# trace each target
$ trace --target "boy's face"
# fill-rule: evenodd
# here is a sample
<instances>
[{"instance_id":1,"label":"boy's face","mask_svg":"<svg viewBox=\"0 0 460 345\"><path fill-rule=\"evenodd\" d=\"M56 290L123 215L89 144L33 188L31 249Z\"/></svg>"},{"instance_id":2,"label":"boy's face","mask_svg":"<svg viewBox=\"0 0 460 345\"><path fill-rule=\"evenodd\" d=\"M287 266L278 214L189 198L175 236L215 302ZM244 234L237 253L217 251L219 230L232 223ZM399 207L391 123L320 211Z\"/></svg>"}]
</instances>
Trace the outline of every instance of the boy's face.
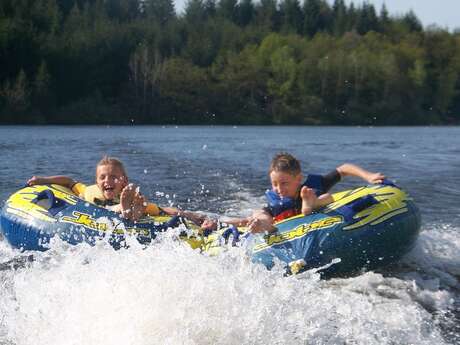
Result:
<instances>
[{"instance_id":1,"label":"boy's face","mask_svg":"<svg viewBox=\"0 0 460 345\"><path fill-rule=\"evenodd\" d=\"M105 199L110 200L119 197L123 189L127 184L127 177L123 173L121 169L113 165L101 165L97 167L96 172L96 183L99 188L103 194Z\"/></svg>"},{"instance_id":2,"label":"boy's face","mask_svg":"<svg viewBox=\"0 0 460 345\"><path fill-rule=\"evenodd\" d=\"M292 175L288 173L276 171L272 171L270 174L271 183L274 191L283 198L287 197L292 198L296 198L300 187L302 183L302 174L300 173L296 175Z\"/></svg>"}]
</instances>

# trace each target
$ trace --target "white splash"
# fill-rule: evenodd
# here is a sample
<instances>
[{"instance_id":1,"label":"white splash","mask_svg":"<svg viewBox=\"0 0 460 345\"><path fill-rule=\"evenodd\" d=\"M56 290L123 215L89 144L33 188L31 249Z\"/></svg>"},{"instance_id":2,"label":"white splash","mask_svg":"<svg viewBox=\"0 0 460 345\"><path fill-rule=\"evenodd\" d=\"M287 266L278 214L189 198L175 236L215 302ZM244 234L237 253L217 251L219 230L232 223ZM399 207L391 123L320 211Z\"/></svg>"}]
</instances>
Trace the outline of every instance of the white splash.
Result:
<instances>
[{"instance_id":1,"label":"white splash","mask_svg":"<svg viewBox=\"0 0 460 345\"><path fill-rule=\"evenodd\" d=\"M104 242L94 247L83 245L73 247L54 240L50 251L36 255L36 261L17 271L0 272L3 291L0 297L0 341L9 341L16 345L107 344L277 344L445 344L431 314L419 300L433 299L432 308L445 308L450 302L449 292L427 289L414 280L387 278L371 272L355 278L322 281L315 272L285 278L280 267L268 271L260 265L250 264L241 248L231 248L219 257L209 257L193 250L170 234L165 232L152 246L145 248L130 240L130 249L115 251Z\"/></svg>"}]
</instances>

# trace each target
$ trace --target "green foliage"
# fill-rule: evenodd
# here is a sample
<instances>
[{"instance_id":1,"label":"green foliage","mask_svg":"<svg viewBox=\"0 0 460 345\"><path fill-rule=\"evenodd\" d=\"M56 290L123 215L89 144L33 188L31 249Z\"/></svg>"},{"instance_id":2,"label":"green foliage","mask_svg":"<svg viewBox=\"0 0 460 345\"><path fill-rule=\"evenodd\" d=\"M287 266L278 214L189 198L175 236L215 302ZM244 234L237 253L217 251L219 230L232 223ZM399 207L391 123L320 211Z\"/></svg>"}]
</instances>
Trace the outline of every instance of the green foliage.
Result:
<instances>
[{"instance_id":1,"label":"green foliage","mask_svg":"<svg viewBox=\"0 0 460 345\"><path fill-rule=\"evenodd\" d=\"M298 0L283 0L280 2L281 22L281 28L283 32L290 33L294 33L301 34L303 30L303 16L300 4Z\"/></svg>"},{"instance_id":2,"label":"green foliage","mask_svg":"<svg viewBox=\"0 0 460 345\"><path fill-rule=\"evenodd\" d=\"M239 5L238 8L237 23L242 26L246 26L251 23L255 14L254 4L253 4L252 0L242 0Z\"/></svg>"},{"instance_id":3,"label":"green foliage","mask_svg":"<svg viewBox=\"0 0 460 345\"><path fill-rule=\"evenodd\" d=\"M161 24L165 24L175 19L176 15L175 14L174 5L172 0L144 0L144 10L147 17Z\"/></svg>"},{"instance_id":4,"label":"green foliage","mask_svg":"<svg viewBox=\"0 0 460 345\"><path fill-rule=\"evenodd\" d=\"M202 0L189 0L186 4L184 12L184 19L189 23L195 25L193 24L199 23L207 19L208 14L204 3Z\"/></svg>"},{"instance_id":5,"label":"green foliage","mask_svg":"<svg viewBox=\"0 0 460 345\"><path fill-rule=\"evenodd\" d=\"M460 123L460 34L433 27L425 29L412 11L397 17L391 16L385 6L377 13L373 5L365 2L357 7L342 0L282 0L278 3L274 0L189 0L183 13L177 15L171 0L1 0L0 8L0 123L108 123L261 124L308 124L377 125Z\"/></svg>"},{"instance_id":6,"label":"green foliage","mask_svg":"<svg viewBox=\"0 0 460 345\"><path fill-rule=\"evenodd\" d=\"M277 8L277 4L276 0L260 0L260 4L256 7L256 11L255 24L263 30L268 30L269 32L278 30L280 25L280 16L279 12Z\"/></svg>"},{"instance_id":7,"label":"green foliage","mask_svg":"<svg viewBox=\"0 0 460 345\"><path fill-rule=\"evenodd\" d=\"M188 61L178 58L172 58L165 62L163 72L160 76L159 83L159 88L160 104L164 106L164 114L160 114L166 117L166 122L172 123L193 124L201 121L205 116L205 122L207 121L206 116L211 113L208 104L211 98L211 90L207 87L209 83L206 71L199 67L195 66ZM165 119L161 117L155 120L161 123Z\"/></svg>"}]
</instances>

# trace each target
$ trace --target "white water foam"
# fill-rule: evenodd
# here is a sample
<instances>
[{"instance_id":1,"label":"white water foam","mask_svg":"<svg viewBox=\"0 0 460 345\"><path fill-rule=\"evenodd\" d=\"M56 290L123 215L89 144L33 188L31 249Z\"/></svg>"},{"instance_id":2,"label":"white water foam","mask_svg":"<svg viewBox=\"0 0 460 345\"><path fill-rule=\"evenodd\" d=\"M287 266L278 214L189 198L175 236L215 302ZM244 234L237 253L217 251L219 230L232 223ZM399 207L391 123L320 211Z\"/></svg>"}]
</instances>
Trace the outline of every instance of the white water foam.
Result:
<instances>
[{"instance_id":1,"label":"white water foam","mask_svg":"<svg viewBox=\"0 0 460 345\"><path fill-rule=\"evenodd\" d=\"M124 344L370 344L448 344L441 333L442 318L455 302L460 267L458 229L451 226L425 226L414 250L403 259L403 265L409 266L409 272L398 273L392 278L369 272L355 278L322 280L312 271L286 278L281 267L268 271L260 265L251 264L241 248L231 248L219 257L209 257L191 249L185 244L175 239L174 232L162 234L155 244L145 249L134 241L129 241L131 246L128 250L115 251L106 243L101 242L95 247L83 245L73 247L59 241L53 241L48 252L36 254L36 261L16 270L0 271L0 282L3 292L0 297L0 344ZM227 209L227 216L248 215L263 203L263 197L255 197L248 191L239 189L226 201L219 200ZM17 258L19 253L0 241L0 258L4 261L9 258Z\"/></svg>"},{"instance_id":2,"label":"white water foam","mask_svg":"<svg viewBox=\"0 0 460 345\"><path fill-rule=\"evenodd\" d=\"M441 285L460 290L460 286L459 282L460 276L460 239L458 235L459 228L448 224L438 225L425 225L418 239L417 244L413 251L406 256L405 261L424 274L438 280Z\"/></svg>"},{"instance_id":3,"label":"white water foam","mask_svg":"<svg viewBox=\"0 0 460 345\"><path fill-rule=\"evenodd\" d=\"M429 288L412 279L387 278L372 272L357 277L345 279L320 280L318 275L312 272L292 277L282 277L283 270L278 266L270 272L260 265L250 264L241 248L231 248L218 257L209 257L192 250L169 233L165 233L152 245L145 249L133 241L129 249L115 251L104 242L92 247L81 245L73 247L54 240L50 251L36 255L36 261L16 271L8 270L1 273L2 293L0 299L0 341L19 345L32 344L99 344L141 345L146 344L445 344L433 315L433 310L442 310L450 305L452 298L448 292ZM432 300L429 311L421 301Z\"/></svg>"},{"instance_id":4,"label":"white water foam","mask_svg":"<svg viewBox=\"0 0 460 345\"><path fill-rule=\"evenodd\" d=\"M232 192L227 196L226 200L219 200L219 202L225 210L224 216L235 217L246 217L251 215L253 211L261 208L266 204L266 200L264 195L255 196L248 190L241 188L239 184L236 181L228 180L226 182Z\"/></svg>"}]
</instances>

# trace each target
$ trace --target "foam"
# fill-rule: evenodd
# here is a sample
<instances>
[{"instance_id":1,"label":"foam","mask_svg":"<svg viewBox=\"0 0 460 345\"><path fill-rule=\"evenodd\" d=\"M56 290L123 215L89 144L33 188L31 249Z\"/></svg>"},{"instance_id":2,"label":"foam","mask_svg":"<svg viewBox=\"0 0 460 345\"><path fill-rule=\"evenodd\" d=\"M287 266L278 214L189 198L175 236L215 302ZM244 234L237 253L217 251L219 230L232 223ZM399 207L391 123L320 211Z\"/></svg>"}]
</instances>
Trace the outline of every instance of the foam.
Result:
<instances>
[{"instance_id":1,"label":"foam","mask_svg":"<svg viewBox=\"0 0 460 345\"><path fill-rule=\"evenodd\" d=\"M132 240L128 250L114 251L107 243L101 242L94 248L87 245L69 246L57 240L52 241L51 250L37 255L34 263L16 271L2 272L1 280L4 292L0 298L0 337L15 344L112 344L275 344L333 344L342 343L375 344L412 343L421 344L444 344L442 337L433 318L432 310L442 310L450 305L452 297L449 292L429 287L414 279L389 277L370 272L354 278L322 281L315 272L284 278L281 266L268 271L263 266L249 263L243 249L230 247L220 257L209 257L191 249L171 233L162 234L155 244L145 249Z\"/></svg>"}]
</instances>

